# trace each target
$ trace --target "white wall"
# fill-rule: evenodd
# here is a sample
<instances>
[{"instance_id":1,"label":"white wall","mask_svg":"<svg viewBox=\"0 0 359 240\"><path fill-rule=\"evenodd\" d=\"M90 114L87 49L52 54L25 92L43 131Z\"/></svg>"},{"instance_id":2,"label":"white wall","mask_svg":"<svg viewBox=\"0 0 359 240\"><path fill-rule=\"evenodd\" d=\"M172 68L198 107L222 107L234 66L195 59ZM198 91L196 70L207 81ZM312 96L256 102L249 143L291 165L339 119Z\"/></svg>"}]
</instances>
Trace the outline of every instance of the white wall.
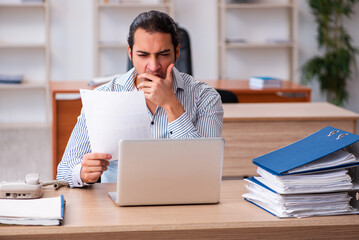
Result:
<instances>
[{"instance_id":1,"label":"white wall","mask_svg":"<svg viewBox=\"0 0 359 240\"><path fill-rule=\"evenodd\" d=\"M217 65L218 66L217 48L218 42L217 35L217 0L177 0L175 6L175 20L190 33L192 54L193 76L198 79L209 79L207 80L217 79L218 73Z\"/></svg>"},{"instance_id":2,"label":"white wall","mask_svg":"<svg viewBox=\"0 0 359 240\"><path fill-rule=\"evenodd\" d=\"M51 46L52 68L52 80L84 80L91 79L93 74L93 19L93 0L50 0L51 12L50 11L51 21Z\"/></svg>"},{"instance_id":3,"label":"white wall","mask_svg":"<svg viewBox=\"0 0 359 240\"><path fill-rule=\"evenodd\" d=\"M93 75L93 0L50 0L51 4L52 38L52 80L84 80L91 79ZM217 26L217 0L175 0L175 20L189 32L191 39L192 57L194 77L198 79L216 79L218 75L218 62L217 45L218 41L217 37L218 33ZM320 53L317 48L316 39L316 26L312 14L306 1L302 0L298 0L298 67L302 66L305 62L316 54ZM357 89L359 89L359 74L355 79L348 84L350 96L349 100L345 107L359 113L359 96ZM355 45L359 47L359 35L356 24L359 20L359 14L356 14L353 19L347 21L347 26L352 36ZM312 101L325 101L325 96L320 93L317 82L312 84ZM355 9L355 13L359 13L359 8L358 4ZM298 74L300 77L300 72L298 69Z\"/></svg>"},{"instance_id":4,"label":"white wall","mask_svg":"<svg viewBox=\"0 0 359 240\"><path fill-rule=\"evenodd\" d=\"M50 0L51 6L51 13L52 73L52 80L82 80L91 79L93 75L93 0ZM217 15L216 0L177 0L175 3L175 20L189 32L191 39L193 68L195 77L199 79L217 79L217 68Z\"/></svg>"}]
</instances>

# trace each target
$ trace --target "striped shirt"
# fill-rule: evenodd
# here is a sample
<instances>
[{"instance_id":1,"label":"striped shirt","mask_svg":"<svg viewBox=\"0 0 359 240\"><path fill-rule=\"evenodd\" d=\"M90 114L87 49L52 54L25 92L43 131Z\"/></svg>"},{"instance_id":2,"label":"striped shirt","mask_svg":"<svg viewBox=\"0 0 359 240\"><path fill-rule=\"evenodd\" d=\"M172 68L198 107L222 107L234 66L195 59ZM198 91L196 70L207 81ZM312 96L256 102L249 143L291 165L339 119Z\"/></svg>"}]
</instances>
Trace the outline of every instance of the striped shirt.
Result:
<instances>
[{"instance_id":1,"label":"striped shirt","mask_svg":"<svg viewBox=\"0 0 359 240\"><path fill-rule=\"evenodd\" d=\"M216 90L204 83L194 80L192 76L184 73L180 73L177 69L173 68L173 87L176 97L181 103L185 111L180 117L170 123L168 121L166 112L158 106L153 115L148 109L148 114L151 125L152 137L156 139L159 138L182 138L221 137L223 118L223 110L220 97ZM81 187L85 185L81 180L80 175L82 156L91 152L91 148L86 125L86 121L83 109L73 130L61 161L57 169L57 179L68 181L71 187ZM134 82L137 75L136 70L132 69L124 75L118 76L111 81L103 85L99 86L96 90L103 91L115 91L119 92L126 91L135 91L136 89ZM107 171L102 174L101 178L101 182L116 182L117 174L117 161L111 161Z\"/></svg>"}]
</instances>

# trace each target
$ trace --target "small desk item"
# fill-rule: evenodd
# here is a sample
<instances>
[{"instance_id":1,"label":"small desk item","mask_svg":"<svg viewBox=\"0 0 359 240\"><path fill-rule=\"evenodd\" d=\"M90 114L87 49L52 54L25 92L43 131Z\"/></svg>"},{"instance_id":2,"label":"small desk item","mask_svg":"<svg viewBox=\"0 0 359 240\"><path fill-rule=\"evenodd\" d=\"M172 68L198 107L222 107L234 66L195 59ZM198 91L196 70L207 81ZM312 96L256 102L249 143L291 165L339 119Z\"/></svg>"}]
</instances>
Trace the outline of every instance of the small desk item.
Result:
<instances>
[{"instance_id":1,"label":"small desk item","mask_svg":"<svg viewBox=\"0 0 359 240\"><path fill-rule=\"evenodd\" d=\"M23 225L60 225L64 217L64 197L62 194L61 196L48 198L30 199L0 199L0 224Z\"/></svg>"},{"instance_id":2,"label":"small desk item","mask_svg":"<svg viewBox=\"0 0 359 240\"><path fill-rule=\"evenodd\" d=\"M250 183L247 187L249 192L242 196L248 201L279 217L301 217L331 215L354 214L359 214L358 206L359 202L354 196L358 188L356 173L359 161L356 157L359 153L359 136L354 134L331 127L326 127L292 144L254 159L253 163L259 167L257 171L261 177L253 177L246 180Z\"/></svg>"},{"instance_id":3,"label":"small desk item","mask_svg":"<svg viewBox=\"0 0 359 240\"><path fill-rule=\"evenodd\" d=\"M278 78L266 76L254 76L249 78L249 84L250 88L255 89L275 88L281 88L282 86L282 80Z\"/></svg>"},{"instance_id":4,"label":"small desk item","mask_svg":"<svg viewBox=\"0 0 359 240\"><path fill-rule=\"evenodd\" d=\"M199 139L182 139L120 140L118 152L118 167L117 192L110 192L109 194L115 203L120 206L141 205L195 204L212 203L218 203L220 196L220 189L222 173L224 142L223 138L201 138Z\"/></svg>"}]
</instances>

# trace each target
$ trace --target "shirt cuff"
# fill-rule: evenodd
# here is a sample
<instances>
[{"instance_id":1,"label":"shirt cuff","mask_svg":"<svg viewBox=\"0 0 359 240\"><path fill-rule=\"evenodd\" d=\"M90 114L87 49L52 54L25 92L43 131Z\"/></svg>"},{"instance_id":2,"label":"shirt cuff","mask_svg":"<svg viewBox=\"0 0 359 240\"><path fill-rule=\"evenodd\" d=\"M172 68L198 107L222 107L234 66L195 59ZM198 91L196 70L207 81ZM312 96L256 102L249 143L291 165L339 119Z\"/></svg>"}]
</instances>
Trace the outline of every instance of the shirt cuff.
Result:
<instances>
[{"instance_id":1,"label":"shirt cuff","mask_svg":"<svg viewBox=\"0 0 359 240\"><path fill-rule=\"evenodd\" d=\"M80 176L81 166L82 168L81 164L82 163L78 164L74 167L72 171L73 187L83 187L87 185L88 184L83 183Z\"/></svg>"},{"instance_id":2,"label":"shirt cuff","mask_svg":"<svg viewBox=\"0 0 359 240\"><path fill-rule=\"evenodd\" d=\"M180 117L168 124L168 130L171 138L183 138L183 137L191 135L193 137L200 137L196 130L195 126L193 124L190 120L188 116L185 111Z\"/></svg>"}]
</instances>

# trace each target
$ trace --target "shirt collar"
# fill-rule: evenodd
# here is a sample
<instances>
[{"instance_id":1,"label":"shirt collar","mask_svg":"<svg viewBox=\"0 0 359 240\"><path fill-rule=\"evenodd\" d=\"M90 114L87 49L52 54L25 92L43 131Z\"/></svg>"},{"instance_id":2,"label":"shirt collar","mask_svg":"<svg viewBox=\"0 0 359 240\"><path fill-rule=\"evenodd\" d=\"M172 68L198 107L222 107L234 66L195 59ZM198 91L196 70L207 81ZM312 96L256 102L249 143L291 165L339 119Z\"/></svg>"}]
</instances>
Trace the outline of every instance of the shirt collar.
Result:
<instances>
[{"instance_id":1,"label":"shirt collar","mask_svg":"<svg viewBox=\"0 0 359 240\"><path fill-rule=\"evenodd\" d=\"M137 75L137 73L135 69L133 68L119 78L118 77L117 83L121 85L122 86L124 91L131 91L137 88L135 86L134 84L135 78ZM174 92L177 92L177 88L184 89L184 81L179 71L174 67L173 70L173 84Z\"/></svg>"}]
</instances>

